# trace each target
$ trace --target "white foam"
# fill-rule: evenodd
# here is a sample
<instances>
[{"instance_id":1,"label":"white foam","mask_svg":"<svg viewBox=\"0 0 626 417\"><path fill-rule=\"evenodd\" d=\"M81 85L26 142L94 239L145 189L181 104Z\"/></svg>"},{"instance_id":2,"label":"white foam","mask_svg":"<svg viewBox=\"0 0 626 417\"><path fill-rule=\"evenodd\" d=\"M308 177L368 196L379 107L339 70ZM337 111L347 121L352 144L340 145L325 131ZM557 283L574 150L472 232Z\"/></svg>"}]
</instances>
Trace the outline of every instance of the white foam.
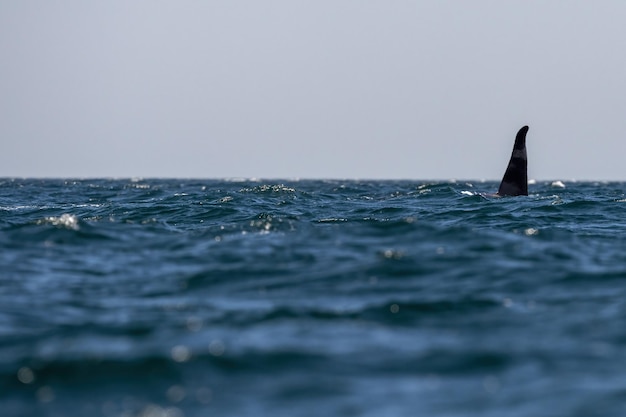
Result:
<instances>
[{"instance_id":1,"label":"white foam","mask_svg":"<svg viewBox=\"0 0 626 417\"><path fill-rule=\"evenodd\" d=\"M58 217L51 216L46 218L39 223L44 223L51 224L55 226L61 226L70 229L75 230L79 230L78 219L75 215L65 213Z\"/></svg>"},{"instance_id":2,"label":"white foam","mask_svg":"<svg viewBox=\"0 0 626 417\"><path fill-rule=\"evenodd\" d=\"M10 211L14 211L30 209L38 208L40 207L29 205L18 205L16 206L0 206L0 210Z\"/></svg>"}]
</instances>

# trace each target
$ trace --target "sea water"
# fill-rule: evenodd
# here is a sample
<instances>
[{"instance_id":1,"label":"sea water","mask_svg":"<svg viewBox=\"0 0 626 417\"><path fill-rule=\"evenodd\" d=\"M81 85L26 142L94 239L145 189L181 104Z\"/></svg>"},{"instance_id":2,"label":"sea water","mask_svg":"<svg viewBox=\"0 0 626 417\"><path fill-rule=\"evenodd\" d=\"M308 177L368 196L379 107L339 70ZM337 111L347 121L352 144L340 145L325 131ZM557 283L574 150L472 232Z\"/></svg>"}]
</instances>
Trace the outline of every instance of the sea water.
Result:
<instances>
[{"instance_id":1,"label":"sea water","mask_svg":"<svg viewBox=\"0 0 626 417\"><path fill-rule=\"evenodd\" d=\"M530 185L528 197L492 197L498 183L472 181L237 180L83 179L76 180L0 179L0 413L4 416L253 416L435 416L456 417L479 416L626 416L626 183L540 182Z\"/></svg>"}]
</instances>

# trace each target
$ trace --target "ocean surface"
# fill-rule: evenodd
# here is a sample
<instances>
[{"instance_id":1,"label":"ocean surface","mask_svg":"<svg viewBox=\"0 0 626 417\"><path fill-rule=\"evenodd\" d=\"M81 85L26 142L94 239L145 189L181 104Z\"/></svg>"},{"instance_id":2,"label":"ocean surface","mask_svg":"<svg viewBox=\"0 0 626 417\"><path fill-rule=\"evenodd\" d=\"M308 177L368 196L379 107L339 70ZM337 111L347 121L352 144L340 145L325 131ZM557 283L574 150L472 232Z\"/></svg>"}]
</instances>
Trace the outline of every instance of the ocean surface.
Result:
<instances>
[{"instance_id":1,"label":"ocean surface","mask_svg":"<svg viewBox=\"0 0 626 417\"><path fill-rule=\"evenodd\" d=\"M626 183L538 182L529 186L529 197L493 197L497 182L461 181L239 180L82 179L78 180L0 179L0 412L2 416L62 416L179 417L197 416L278 417L319 416L567 417L626 416Z\"/></svg>"}]
</instances>

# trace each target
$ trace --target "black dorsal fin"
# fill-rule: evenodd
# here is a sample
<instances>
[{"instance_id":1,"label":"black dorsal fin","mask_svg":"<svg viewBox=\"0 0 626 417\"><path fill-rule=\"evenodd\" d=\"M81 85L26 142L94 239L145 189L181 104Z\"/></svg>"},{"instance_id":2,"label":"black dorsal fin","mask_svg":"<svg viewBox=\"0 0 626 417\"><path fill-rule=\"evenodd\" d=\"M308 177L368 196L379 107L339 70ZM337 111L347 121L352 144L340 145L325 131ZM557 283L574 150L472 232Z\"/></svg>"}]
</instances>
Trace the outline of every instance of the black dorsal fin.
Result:
<instances>
[{"instance_id":1,"label":"black dorsal fin","mask_svg":"<svg viewBox=\"0 0 626 417\"><path fill-rule=\"evenodd\" d=\"M528 195L527 161L526 142L526 135L529 129L528 126L524 126L518 131L510 160L502 180L497 194L501 196L511 196Z\"/></svg>"}]
</instances>

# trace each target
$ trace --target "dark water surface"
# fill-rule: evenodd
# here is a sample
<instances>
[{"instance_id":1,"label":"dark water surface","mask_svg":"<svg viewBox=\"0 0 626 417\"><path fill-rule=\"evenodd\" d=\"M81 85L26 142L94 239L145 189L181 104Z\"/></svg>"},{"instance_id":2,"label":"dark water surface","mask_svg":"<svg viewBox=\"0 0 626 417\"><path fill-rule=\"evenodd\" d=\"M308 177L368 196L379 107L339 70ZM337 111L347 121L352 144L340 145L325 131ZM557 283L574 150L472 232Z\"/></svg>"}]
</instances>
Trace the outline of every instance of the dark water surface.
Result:
<instances>
[{"instance_id":1,"label":"dark water surface","mask_svg":"<svg viewBox=\"0 0 626 417\"><path fill-rule=\"evenodd\" d=\"M498 183L399 181L40 180L0 179L0 409L5 416L286 416L494 416L626 416L626 183L534 183L528 197L498 198L480 195L495 192Z\"/></svg>"}]
</instances>

